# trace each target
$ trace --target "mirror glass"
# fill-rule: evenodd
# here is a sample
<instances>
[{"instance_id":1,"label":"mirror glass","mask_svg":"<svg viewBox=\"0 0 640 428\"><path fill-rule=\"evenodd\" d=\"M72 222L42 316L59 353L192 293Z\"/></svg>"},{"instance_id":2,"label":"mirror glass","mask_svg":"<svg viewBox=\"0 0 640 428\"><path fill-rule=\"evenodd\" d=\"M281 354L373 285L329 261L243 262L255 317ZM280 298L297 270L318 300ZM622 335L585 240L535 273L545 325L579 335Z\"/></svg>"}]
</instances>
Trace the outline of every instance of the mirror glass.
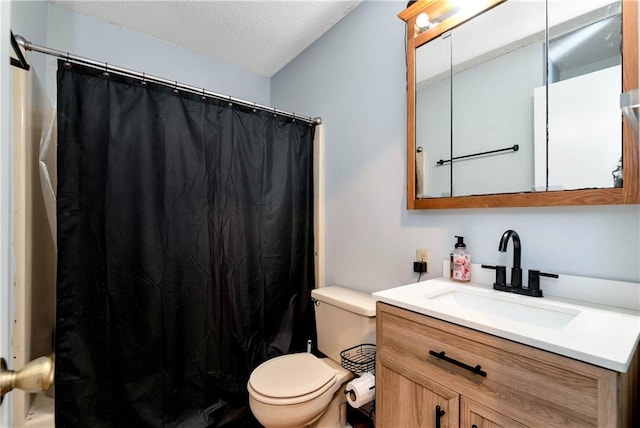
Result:
<instances>
[{"instance_id":1,"label":"mirror glass","mask_svg":"<svg viewBox=\"0 0 640 428\"><path fill-rule=\"evenodd\" d=\"M611 187L620 185L615 172L621 158L622 136L619 97L621 90L621 1L550 1L547 9L545 2L507 1L416 49L416 198L427 198Z\"/></svg>"},{"instance_id":2,"label":"mirror glass","mask_svg":"<svg viewBox=\"0 0 640 428\"><path fill-rule=\"evenodd\" d=\"M551 22L558 23L549 29L548 94L544 94L544 88L537 88L534 94L535 174L535 189L558 190L621 187L621 170L616 171L622 155L622 124L620 106L620 94L622 90L621 47L622 37L621 7L620 2L574 2L549 2L549 15ZM545 159L544 140L545 118L549 131L548 142ZM542 111L548 96L548 111L546 118Z\"/></svg>"},{"instance_id":3,"label":"mirror glass","mask_svg":"<svg viewBox=\"0 0 640 428\"><path fill-rule=\"evenodd\" d=\"M451 155L452 130L451 61L451 41L450 32L433 40L416 50L416 69L417 73L416 98L416 114L419 119L416 123L416 194L418 198L437 197L446 197L451 195L451 168L447 165L441 168L437 161L445 159L449 159ZM431 58L438 59L433 61L428 60Z\"/></svg>"}]
</instances>

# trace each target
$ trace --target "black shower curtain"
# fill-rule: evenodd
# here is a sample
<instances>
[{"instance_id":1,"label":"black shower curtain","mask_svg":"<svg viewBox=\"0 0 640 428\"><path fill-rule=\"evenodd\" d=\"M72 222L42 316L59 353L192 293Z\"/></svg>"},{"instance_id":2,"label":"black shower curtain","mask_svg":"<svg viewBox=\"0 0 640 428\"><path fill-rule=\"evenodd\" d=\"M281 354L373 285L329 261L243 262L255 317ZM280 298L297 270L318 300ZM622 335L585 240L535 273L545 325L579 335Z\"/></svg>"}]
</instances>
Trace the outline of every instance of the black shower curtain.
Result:
<instances>
[{"instance_id":1,"label":"black shower curtain","mask_svg":"<svg viewBox=\"0 0 640 428\"><path fill-rule=\"evenodd\" d=\"M250 426L255 424L247 407L246 383L252 369L270 356L302 350L315 331L310 291L314 286L313 245L313 183L312 162L314 126L222 101L179 92L174 89L78 65L67 67L60 61L58 72L58 262L55 389L57 427L171 427Z\"/></svg>"}]
</instances>

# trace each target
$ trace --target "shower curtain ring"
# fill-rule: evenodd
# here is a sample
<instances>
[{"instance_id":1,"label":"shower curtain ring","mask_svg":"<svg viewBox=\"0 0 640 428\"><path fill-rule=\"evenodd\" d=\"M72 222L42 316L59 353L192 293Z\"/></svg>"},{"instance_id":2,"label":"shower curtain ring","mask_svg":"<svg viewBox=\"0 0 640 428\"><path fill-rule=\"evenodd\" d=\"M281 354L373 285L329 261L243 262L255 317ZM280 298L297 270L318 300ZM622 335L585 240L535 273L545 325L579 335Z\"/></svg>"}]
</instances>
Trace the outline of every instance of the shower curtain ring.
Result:
<instances>
[{"instance_id":1,"label":"shower curtain ring","mask_svg":"<svg viewBox=\"0 0 640 428\"><path fill-rule=\"evenodd\" d=\"M206 101L205 88L203 88L202 91L202 95L201 99L202 101Z\"/></svg>"},{"instance_id":2,"label":"shower curtain ring","mask_svg":"<svg viewBox=\"0 0 640 428\"><path fill-rule=\"evenodd\" d=\"M231 107L229 108L233 107L232 97L230 96L228 96L229 101L228 103L228 107Z\"/></svg>"},{"instance_id":3,"label":"shower curtain ring","mask_svg":"<svg viewBox=\"0 0 640 428\"><path fill-rule=\"evenodd\" d=\"M256 105L255 101L253 104L253 110L252 110L254 113L257 112Z\"/></svg>"},{"instance_id":4,"label":"shower curtain ring","mask_svg":"<svg viewBox=\"0 0 640 428\"><path fill-rule=\"evenodd\" d=\"M103 77L107 78L107 80L110 76L110 75L108 71L108 64L109 63L105 62L105 71L102 73Z\"/></svg>"},{"instance_id":5,"label":"shower curtain ring","mask_svg":"<svg viewBox=\"0 0 640 428\"><path fill-rule=\"evenodd\" d=\"M179 93L178 89L178 85L176 80L175 82L174 80L175 84L174 88L173 93L177 95Z\"/></svg>"},{"instance_id":6,"label":"shower curtain ring","mask_svg":"<svg viewBox=\"0 0 640 428\"><path fill-rule=\"evenodd\" d=\"M66 60L63 65L66 69L70 69L71 67L70 59L70 55L68 51L67 53Z\"/></svg>"},{"instance_id":7,"label":"shower curtain ring","mask_svg":"<svg viewBox=\"0 0 640 428\"><path fill-rule=\"evenodd\" d=\"M141 86L145 87L147 86L146 77L145 73L143 71L142 75L143 73L141 84Z\"/></svg>"},{"instance_id":8,"label":"shower curtain ring","mask_svg":"<svg viewBox=\"0 0 640 428\"><path fill-rule=\"evenodd\" d=\"M273 108L273 113L274 111L273 117L276 118L277 118L276 108Z\"/></svg>"}]
</instances>

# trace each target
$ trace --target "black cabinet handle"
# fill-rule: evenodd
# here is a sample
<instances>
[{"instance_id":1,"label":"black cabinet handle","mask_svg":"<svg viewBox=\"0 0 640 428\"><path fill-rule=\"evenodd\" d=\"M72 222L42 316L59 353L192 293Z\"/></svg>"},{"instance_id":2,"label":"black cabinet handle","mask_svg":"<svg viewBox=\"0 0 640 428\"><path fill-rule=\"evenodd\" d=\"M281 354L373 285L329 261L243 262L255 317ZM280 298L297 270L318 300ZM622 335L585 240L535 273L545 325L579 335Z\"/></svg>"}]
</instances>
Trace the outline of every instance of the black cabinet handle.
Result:
<instances>
[{"instance_id":1,"label":"black cabinet handle","mask_svg":"<svg viewBox=\"0 0 640 428\"><path fill-rule=\"evenodd\" d=\"M435 428L440 428L441 426L440 421L441 417L445 414L445 411L441 409L441 408L438 404L435 409Z\"/></svg>"},{"instance_id":2,"label":"black cabinet handle","mask_svg":"<svg viewBox=\"0 0 640 428\"><path fill-rule=\"evenodd\" d=\"M474 367L471 366L446 356L444 350L438 353L430 349L429 354L433 356L463 368L481 376L486 377L487 373L481 369L481 365L477 365Z\"/></svg>"},{"instance_id":3,"label":"black cabinet handle","mask_svg":"<svg viewBox=\"0 0 640 428\"><path fill-rule=\"evenodd\" d=\"M478 428L477 425L473 424L471 428Z\"/></svg>"}]
</instances>

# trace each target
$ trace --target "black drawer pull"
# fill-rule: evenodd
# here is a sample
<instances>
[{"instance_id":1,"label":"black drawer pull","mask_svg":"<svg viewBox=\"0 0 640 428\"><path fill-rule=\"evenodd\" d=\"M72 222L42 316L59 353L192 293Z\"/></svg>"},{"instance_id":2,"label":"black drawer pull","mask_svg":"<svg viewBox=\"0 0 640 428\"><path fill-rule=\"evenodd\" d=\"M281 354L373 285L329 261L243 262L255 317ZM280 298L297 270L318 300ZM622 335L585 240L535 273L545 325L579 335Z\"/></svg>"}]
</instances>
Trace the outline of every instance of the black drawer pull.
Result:
<instances>
[{"instance_id":1,"label":"black drawer pull","mask_svg":"<svg viewBox=\"0 0 640 428\"><path fill-rule=\"evenodd\" d=\"M435 409L435 428L440 428L441 426L440 420L441 418L445 413L445 411L440 409L442 408L438 405L437 405Z\"/></svg>"},{"instance_id":2,"label":"black drawer pull","mask_svg":"<svg viewBox=\"0 0 640 428\"><path fill-rule=\"evenodd\" d=\"M433 356L448 362L463 368L481 376L486 377L487 373L481 369L480 365L473 367L461 362L454 359L446 356L444 350L438 353L430 349L429 354Z\"/></svg>"}]
</instances>

